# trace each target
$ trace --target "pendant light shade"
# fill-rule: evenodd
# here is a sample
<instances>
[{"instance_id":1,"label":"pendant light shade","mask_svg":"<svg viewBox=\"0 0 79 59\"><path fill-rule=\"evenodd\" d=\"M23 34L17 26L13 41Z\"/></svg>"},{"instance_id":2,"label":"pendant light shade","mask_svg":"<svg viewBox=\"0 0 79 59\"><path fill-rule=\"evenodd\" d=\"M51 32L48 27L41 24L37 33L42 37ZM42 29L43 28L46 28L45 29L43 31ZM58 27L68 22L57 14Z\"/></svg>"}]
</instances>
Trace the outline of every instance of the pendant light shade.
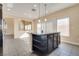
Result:
<instances>
[{"instance_id":1,"label":"pendant light shade","mask_svg":"<svg viewBox=\"0 0 79 59\"><path fill-rule=\"evenodd\" d=\"M40 19L37 21L40 22Z\"/></svg>"},{"instance_id":2,"label":"pendant light shade","mask_svg":"<svg viewBox=\"0 0 79 59\"><path fill-rule=\"evenodd\" d=\"M44 20L47 21L46 17Z\"/></svg>"}]
</instances>

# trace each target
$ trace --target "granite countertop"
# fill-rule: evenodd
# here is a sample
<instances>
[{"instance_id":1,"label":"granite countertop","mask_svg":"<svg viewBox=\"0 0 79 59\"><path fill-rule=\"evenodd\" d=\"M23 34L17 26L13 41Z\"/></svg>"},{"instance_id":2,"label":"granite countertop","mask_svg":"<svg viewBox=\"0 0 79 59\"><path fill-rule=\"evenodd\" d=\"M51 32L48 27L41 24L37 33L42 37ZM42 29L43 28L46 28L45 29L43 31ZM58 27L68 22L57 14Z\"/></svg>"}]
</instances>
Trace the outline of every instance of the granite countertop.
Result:
<instances>
[{"instance_id":1,"label":"granite countertop","mask_svg":"<svg viewBox=\"0 0 79 59\"><path fill-rule=\"evenodd\" d=\"M51 33L41 34L30 33L32 34L37 35L45 35L50 34L61 33L59 32L55 32Z\"/></svg>"}]
</instances>

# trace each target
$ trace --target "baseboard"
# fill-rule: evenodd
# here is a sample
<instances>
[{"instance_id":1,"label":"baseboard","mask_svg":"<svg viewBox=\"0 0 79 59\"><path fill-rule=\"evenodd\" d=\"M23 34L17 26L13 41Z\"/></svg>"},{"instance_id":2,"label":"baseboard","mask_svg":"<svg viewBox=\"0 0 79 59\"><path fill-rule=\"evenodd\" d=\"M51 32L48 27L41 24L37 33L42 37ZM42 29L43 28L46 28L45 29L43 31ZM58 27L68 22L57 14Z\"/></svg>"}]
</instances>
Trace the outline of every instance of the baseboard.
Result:
<instances>
[{"instance_id":1,"label":"baseboard","mask_svg":"<svg viewBox=\"0 0 79 59\"><path fill-rule=\"evenodd\" d=\"M10 36L14 36L14 34L4 34Z\"/></svg>"},{"instance_id":2,"label":"baseboard","mask_svg":"<svg viewBox=\"0 0 79 59\"><path fill-rule=\"evenodd\" d=\"M72 42L63 40L60 41L63 42L68 43L74 45L79 46L79 43Z\"/></svg>"}]
</instances>

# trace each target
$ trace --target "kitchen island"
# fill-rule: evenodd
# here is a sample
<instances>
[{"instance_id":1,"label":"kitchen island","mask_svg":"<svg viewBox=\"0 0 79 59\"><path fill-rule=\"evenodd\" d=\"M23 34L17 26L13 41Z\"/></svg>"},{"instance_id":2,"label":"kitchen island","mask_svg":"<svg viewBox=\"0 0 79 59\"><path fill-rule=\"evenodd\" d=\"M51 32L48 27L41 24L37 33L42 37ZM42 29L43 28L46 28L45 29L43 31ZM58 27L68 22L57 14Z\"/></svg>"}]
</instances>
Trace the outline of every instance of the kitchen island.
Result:
<instances>
[{"instance_id":1,"label":"kitchen island","mask_svg":"<svg viewBox=\"0 0 79 59\"><path fill-rule=\"evenodd\" d=\"M49 53L56 49L59 45L60 43L60 33L58 32L54 33L44 34L37 35L39 34L32 34L32 38L33 44L32 42L33 47L32 45L33 52L34 51L42 53Z\"/></svg>"}]
</instances>

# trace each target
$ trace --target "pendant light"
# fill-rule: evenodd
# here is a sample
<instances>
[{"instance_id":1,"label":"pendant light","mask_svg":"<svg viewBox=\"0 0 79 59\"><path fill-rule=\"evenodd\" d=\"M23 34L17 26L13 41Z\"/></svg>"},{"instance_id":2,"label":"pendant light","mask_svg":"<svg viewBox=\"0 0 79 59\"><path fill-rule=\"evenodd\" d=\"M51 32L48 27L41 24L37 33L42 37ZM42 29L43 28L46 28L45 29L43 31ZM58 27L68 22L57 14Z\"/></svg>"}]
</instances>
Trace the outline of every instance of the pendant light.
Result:
<instances>
[{"instance_id":1,"label":"pendant light","mask_svg":"<svg viewBox=\"0 0 79 59\"><path fill-rule=\"evenodd\" d=\"M39 20L38 21L41 25L41 34L43 34L43 25L40 19L40 2L39 5Z\"/></svg>"},{"instance_id":2,"label":"pendant light","mask_svg":"<svg viewBox=\"0 0 79 59\"><path fill-rule=\"evenodd\" d=\"M38 22L40 22L40 2L39 5L39 18Z\"/></svg>"},{"instance_id":3,"label":"pendant light","mask_svg":"<svg viewBox=\"0 0 79 59\"><path fill-rule=\"evenodd\" d=\"M45 5L45 17L44 21L47 21L46 16L46 7L47 5L45 3L44 7Z\"/></svg>"}]
</instances>

